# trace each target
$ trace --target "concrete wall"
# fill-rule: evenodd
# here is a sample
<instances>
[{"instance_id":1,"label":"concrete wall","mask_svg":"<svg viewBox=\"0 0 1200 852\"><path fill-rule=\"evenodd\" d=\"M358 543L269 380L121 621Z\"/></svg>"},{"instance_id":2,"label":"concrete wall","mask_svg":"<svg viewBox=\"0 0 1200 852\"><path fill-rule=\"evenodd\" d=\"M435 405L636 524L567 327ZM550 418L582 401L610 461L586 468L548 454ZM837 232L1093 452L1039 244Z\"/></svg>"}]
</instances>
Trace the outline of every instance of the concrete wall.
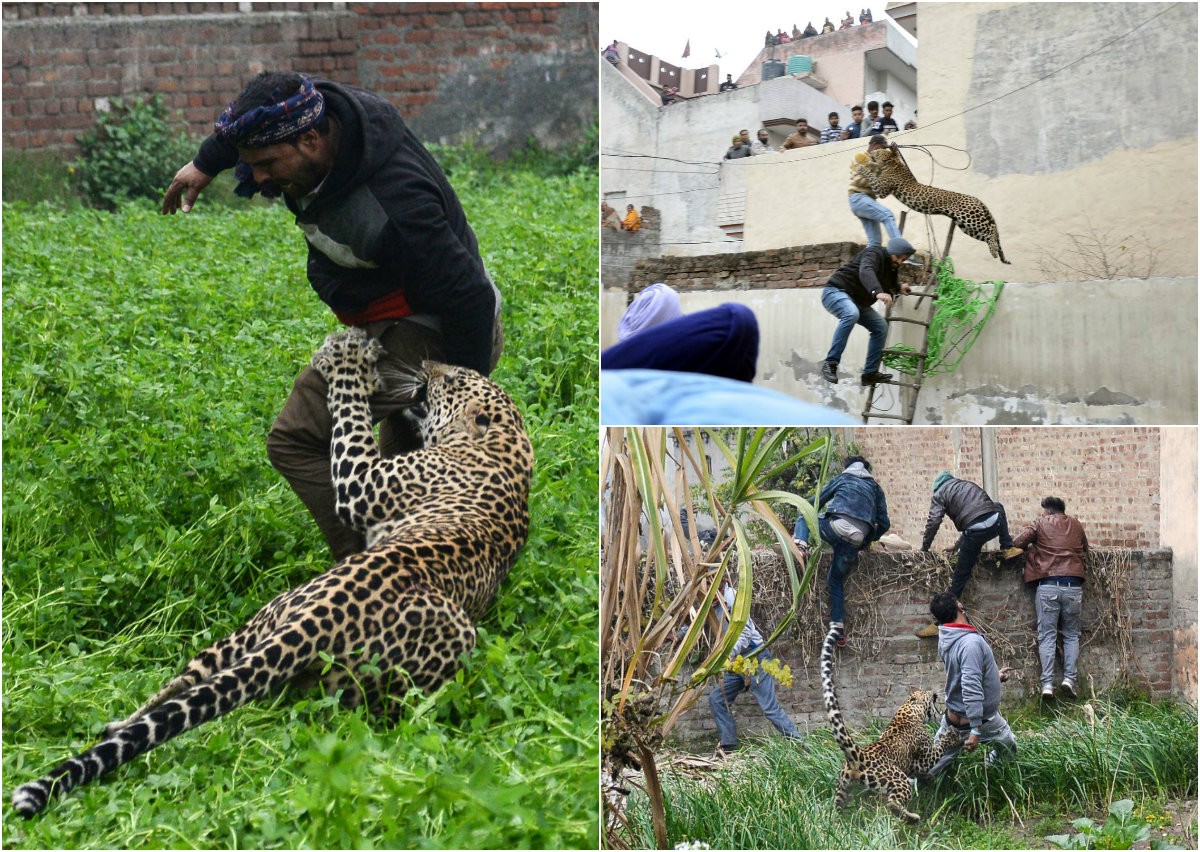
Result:
<instances>
[{"instance_id":1,"label":"concrete wall","mask_svg":"<svg viewBox=\"0 0 1200 852\"><path fill-rule=\"evenodd\" d=\"M1074 259L1072 234L1094 237L1108 248L1110 261L1139 255L1126 277L1196 275L1196 122L1188 107L1197 101L1197 6L1189 5L1080 3L1053 4L938 3L920 7L920 128L892 137L899 144L950 145L967 153L936 147L937 168L918 150L905 153L919 181L979 197L994 214L1011 267L992 259L985 245L958 233L952 252L960 272L971 278L1034 282L1106 277L1094 271L1065 276L1058 264ZM864 238L858 220L850 214L846 199L847 166L852 152L866 147L863 139L791 152L746 175L745 249L750 250ZM928 248L923 216L905 232L918 248ZM1017 30L1035 43L1014 59L1009 35ZM1127 30L1129 35L1088 59L1064 66ZM933 217L937 243L944 241L948 219ZM813 202L799 207L791 200L802 194ZM901 205L890 199L884 203L897 212ZM1098 265L1094 251L1085 265Z\"/></svg>"},{"instance_id":2,"label":"concrete wall","mask_svg":"<svg viewBox=\"0 0 1200 852\"><path fill-rule=\"evenodd\" d=\"M882 573L893 572L910 556L869 553L860 557L859 564L846 584L849 645L839 655L835 676L842 711L852 729L876 718L890 718L912 688L944 690L945 671L937 657L936 641L916 639L912 631L930 622L928 606L932 590L918 587L900 588L879 611L884 624L873 627L870 641L855 635L855 616L864 612L862 589L878 581ZM1171 698L1174 652L1168 618L1173 572L1170 550L1148 549L1133 552L1129 587L1138 593L1125 595L1134 655L1123 652L1116 642L1094 637L1098 594L1085 591L1083 614L1083 644L1080 657L1081 683L1085 692L1092 683L1097 691L1128 677L1158 697ZM1018 672L1004 688L1001 710L1012 702L1034 698L1039 684L1033 595L1012 569L999 566L995 554L983 554L963 597L968 613L985 614L999 665L1013 666ZM801 730L826 728L817 658L822 635L799 635L790 627L773 648L781 660L793 669L794 685L777 693L782 706ZM672 737L711 747L716 732L705 696L676 724ZM786 588L756 584L752 615L763 632L774 629L773 619ZM741 696L733 706L741 735L774 733L751 696ZM826 554L818 567L815 583L820 590L819 607L829 606L824 588L829 558Z\"/></svg>"},{"instance_id":3,"label":"concrete wall","mask_svg":"<svg viewBox=\"0 0 1200 852\"><path fill-rule=\"evenodd\" d=\"M1176 697L1194 703L1197 699L1196 671L1197 575L1197 430L1190 428L1162 429L1160 474L1162 499L1161 508L1160 539L1163 545L1171 547L1174 554L1174 576L1171 617L1176 653L1173 680Z\"/></svg>"},{"instance_id":4,"label":"concrete wall","mask_svg":"<svg viewBox=\"0 0 1200 852\"><path fill-rule=\"evenodd\" d=\"M953 374L929 377L921 390L915 423L931 424L1195 424L1197 420L1197 279L1193 278L1006 285L988 325ZM753 309L760 325L760 350L756 384L858 416L866 397L855 378L865 359L867 333L856 328L843 356L842 381L834 387L820 378L819 370L833 333L834 320L820 305L820 289L743 289L735 285L733 289L681 293L684 312L692 312L735 300ZM616 324L624 308L624 295L605 292L602 303L602 347L614 343Z\"/></svg>"},{"instance_id":5,"label":"concrete wall","mask_svg":"<svg viewBox=\"0 0 1200 852\"><path fill-rule=\"evenodd\" d=\"M76 151L75 135L88 130L112 98L161 93L169 109L180 110L192 133L207 135L216 116L254 74L263 69L293 69L371 88L392 99L424 140L451 143L472 139L501 155L525 144L532 135L549 148L577 140L596 119L598 7L595 3L394 4L298 3L6 3L3 8L3 140L6 150L38 151L71 157Z\"/></svg>"}]
</instances>

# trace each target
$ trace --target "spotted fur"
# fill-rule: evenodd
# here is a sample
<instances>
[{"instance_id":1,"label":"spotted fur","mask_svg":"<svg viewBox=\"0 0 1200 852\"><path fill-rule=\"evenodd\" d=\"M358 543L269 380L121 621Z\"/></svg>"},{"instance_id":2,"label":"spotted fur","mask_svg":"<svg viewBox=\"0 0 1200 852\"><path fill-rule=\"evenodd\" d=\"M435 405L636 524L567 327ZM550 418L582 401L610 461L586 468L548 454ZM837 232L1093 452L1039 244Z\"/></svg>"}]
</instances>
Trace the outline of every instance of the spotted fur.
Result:
<instances>
[{"instance_id":1,"label":"spotted fur","mask_svg":"<svg viewBox=\"0 0 1200 852\"><path fill-rule=\"evenodd\" d=\"M1002 249L995 219L982 201L972 196L918 183L896 148L889 147L867 152L869 162L855 167L855 172L865 179L876 197L881 199L891 195L914 212L947 216L953 220L961 231L971 237L986 243L992 256L1008 264Z\"/></svg>"},{"instance_id":2,"label":"spotted fur","mask_svg":"<svg viewBox=\"0 0 1200 852\"><path fill-rule=\"evenodd\" d=\"M423 387L422 401L413 414L423 440L423 448L384 460L372 434L368 397L381 389L374 365L382 348L359 329L331 335L312 361L328 382L328 402L334 423L331 458L339 515L366 534L367 547L323 574L275 598L238 630L200 653L171 682L132 715L109 725L100 743L14 791L13 806L26 818L42 811L51 797L89 782L183 732L266 695L288 682L321 683L330 694L342 689L342 703L390 715L409 686L432 692L451 677L475 642L474 621L482 615L526 540L532 453L518 410L498 386L470 369L426 362L417 378ZM320 654L331 655L336 664L328 667Z\"/></svg>"},{"instance_id":3,"label":"spotted fur","mask_svg":"<svg viewBox=\"0 0 1200 852\"><path fill-rule=\"evenodd\" d=\"M937 693L915 689L897 711L892 721L876 742L861 748L855 744L844 723L836 694L833 677L835 647L842 628L830 628L823 644L821 658L823 694L829 720L838 744L844 752L845 760L837 782L835 805L841 809L848 801L852 784L857 782L869 789L885 792L887 808L896 816L912 823L920 822L919 815L908 810L906 806L913 792L909 777L925 777L945 750L957 746L962 740L957 732L949 730L935 743L925 723L937 716Z\"/></svg>"}]
</instances>

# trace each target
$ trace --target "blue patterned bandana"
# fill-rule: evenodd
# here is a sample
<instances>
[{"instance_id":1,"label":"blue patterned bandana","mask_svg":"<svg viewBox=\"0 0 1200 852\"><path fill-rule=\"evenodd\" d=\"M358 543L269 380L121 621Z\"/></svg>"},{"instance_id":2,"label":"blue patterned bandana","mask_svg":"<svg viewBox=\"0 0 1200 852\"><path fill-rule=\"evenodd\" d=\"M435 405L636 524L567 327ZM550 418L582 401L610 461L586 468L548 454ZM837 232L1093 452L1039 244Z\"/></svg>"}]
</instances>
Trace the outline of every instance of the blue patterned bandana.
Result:
<instances>
[{"instance_id":1,"label":"blue patterned bandana","mask_svg":"<svg viewBox=\"0 0 1200 852\"><path fill-rule=\"evenodd\" d=\"M224 111L215 123L215 131L221 137L239 146L258 148L288 141L301 135L315 125L325 113L324 97L307 77L301 75L301 85L298 92L284 100L277 89L273 94L276 102L256 107L237 117L233 115L233 103Z\"/></svg>"}]
</instances>

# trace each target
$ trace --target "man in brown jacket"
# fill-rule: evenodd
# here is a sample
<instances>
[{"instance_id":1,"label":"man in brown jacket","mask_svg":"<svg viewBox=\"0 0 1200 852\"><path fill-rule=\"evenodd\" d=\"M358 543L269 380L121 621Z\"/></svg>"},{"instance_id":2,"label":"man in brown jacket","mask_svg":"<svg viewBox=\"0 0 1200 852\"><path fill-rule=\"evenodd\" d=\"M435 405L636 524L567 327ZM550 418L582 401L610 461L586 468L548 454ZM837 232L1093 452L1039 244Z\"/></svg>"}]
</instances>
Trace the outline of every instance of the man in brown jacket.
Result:
<instances>
[{"instance_id":1,"label":"man in brown jacket","mask_svg":"<svg viewBox=\"0 0 1200 852\"><path fill-rule=\"evenodd\" d=\"M1056 497L1045 497L1041 503L1043 511L1013 542L1014 547L1026 549L1024 583L1037 583L1036 604L1039 655L1041 664L1041 695L1053 699L1056 643L1061 628L1063 651L1063 692L1072 698L1077 697L1078 662L1081 619L1081 607L1085 568L1084 557L1089 546L1083 527L1077 519L1066 514L1064 501Z\"/></svg>"}]
</instances>

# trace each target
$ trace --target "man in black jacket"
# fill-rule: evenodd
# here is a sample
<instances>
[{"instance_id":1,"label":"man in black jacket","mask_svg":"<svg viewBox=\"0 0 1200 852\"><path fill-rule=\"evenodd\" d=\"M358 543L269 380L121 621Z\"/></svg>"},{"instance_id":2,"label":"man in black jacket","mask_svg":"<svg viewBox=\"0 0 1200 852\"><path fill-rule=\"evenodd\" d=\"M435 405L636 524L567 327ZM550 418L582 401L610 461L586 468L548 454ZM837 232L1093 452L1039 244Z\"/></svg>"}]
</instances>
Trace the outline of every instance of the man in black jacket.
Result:
<instances>
[{"instance_id":1,"label":"man in black jacket","mask_svg":"<svg viewBox=\"0 0 1200 852\"><path fill-rule=\"evenodd\" d=\"M978 484L954 477L947 471L941 471L933 481L933 494L921 548L923 552L928 552L944 517L948 516L961 534L954 548L957 552L957 559L949 592L959 599L972 574L984 544L998 537L1004 560L1023 554L1022 550L1014 547L1003 505L993 500ZM933 638L938 636L937 625L933 624L918 630L917 636L921 638Z\"/></svg>"},{"instance_id":2,"label":"man in black jacket","mask_svg":"<svg viewBox=\"0 0 1200 852\"><path fill-rule=\"evenodd\" d=\"M822 306L839 320L828 354L822 365L821 376L835 385L838 381L837 368L853 327L857 324L867 329L870 335L865 366L860 380L862 385L890 382L895 376L879 372L887 331L887 321L870 307L876 300L890 307L895 295L909 292L909 287L898 283L897 271L900 265L915 252L913 246L901 236L889 240L887 246L868 246L829 278L821 296Z\"/></svg>"},{"instance_id":3,"label":"man in black jacket","mask_svg":"<svg viewBox=\"0 0 1200 852\"><path fill-rule=\"evenodd\" d=\"M499 321L500 296L483 265L475 237L455 193L436 162L403 121L397 110L380 96L358 88L290 72L264 72L252 80L218 120L193 161L179 170L164 197L162 213L189 212L199 194L221 170L235 168L239 195L282 195L308 242L307 274L312 287L343 324L362 327L384 344L381 373L412 372L425 358L460 365L488 374L498 359L502 345ZM326 383L314 369L304 368L267 438L268 456L313 514L337 561L363 548L362 536L337 518L329 461L331 419L326 406ZM382 421L381 448L386 455L410 441L397 414L416 400L390 392L385 399L372 399L372 417Z\"/></svg>"}]
</instances>

